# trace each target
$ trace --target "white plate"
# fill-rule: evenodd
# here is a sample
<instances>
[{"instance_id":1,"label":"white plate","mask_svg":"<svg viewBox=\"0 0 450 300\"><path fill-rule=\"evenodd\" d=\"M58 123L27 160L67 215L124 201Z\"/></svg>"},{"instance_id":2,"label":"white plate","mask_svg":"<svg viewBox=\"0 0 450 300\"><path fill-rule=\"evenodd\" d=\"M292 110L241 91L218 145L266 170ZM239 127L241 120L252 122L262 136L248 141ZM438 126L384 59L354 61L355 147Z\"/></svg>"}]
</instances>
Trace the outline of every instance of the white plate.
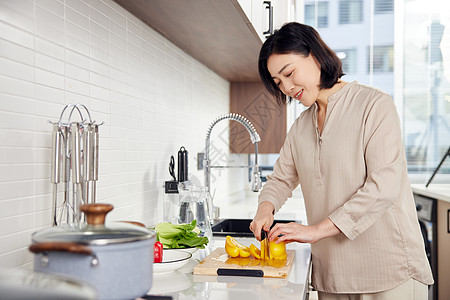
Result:
<instances>
[{"instance_id":1,"label":"white plate","mask_svg":"<svg viewBox=\"0 0 450 300\"><path fill-rule=\"evenodd\" d=\"M169 251L163 250L163 261L160 263L153 263L153 274L165 274L173 272L179 269L187 264L189 260L192 256L192 254L186 251L181 251L177 249L172 249Z\"/></svg>"},{"instance_id":2,"label":"white plate","mask_svg":"<svg viewBox=\"0 0 450 300\"><path fill-rule=\"evenodd\" d=\"M197 251L198 251L198 248L196 247L191 247L189 248L166 248L162 250L165 251L173 251L171 250L180 251L187 252L193 254Z\"/></svg>"}]
</instances>

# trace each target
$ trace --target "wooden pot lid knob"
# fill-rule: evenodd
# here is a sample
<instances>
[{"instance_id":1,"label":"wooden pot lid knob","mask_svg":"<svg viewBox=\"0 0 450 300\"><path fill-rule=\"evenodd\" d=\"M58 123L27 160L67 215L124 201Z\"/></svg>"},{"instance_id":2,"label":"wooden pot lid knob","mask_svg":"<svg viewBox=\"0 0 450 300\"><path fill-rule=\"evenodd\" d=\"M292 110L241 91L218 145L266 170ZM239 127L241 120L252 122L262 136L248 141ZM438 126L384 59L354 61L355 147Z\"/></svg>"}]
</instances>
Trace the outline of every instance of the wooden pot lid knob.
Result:
<instances>
[{"instance_id":1,"label":"wooden pot lid knob","mask_svg":"<svg viewBox=\"0 0 450 300\"><path fill-rule=\"evenodd\" d=\"M85 212L87 223L90 225L104 225L106 216L113 208L113 205L110 204L106 204L97 203L93 204L85 204L81 205L80 209L84 214Z\"/></svg>"}]
</instances>

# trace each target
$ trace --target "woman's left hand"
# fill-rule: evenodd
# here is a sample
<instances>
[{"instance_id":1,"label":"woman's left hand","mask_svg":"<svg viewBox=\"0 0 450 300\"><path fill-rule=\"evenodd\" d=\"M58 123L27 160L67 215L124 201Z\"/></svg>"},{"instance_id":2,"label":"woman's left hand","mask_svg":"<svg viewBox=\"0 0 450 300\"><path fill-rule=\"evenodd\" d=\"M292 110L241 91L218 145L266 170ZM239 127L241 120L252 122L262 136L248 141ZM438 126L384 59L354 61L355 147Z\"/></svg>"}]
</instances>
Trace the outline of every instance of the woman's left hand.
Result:
<instances>
[{"instance_id":1,"label":"woman's left hand","mask_svg":"<svg viewBox=\"0 0 450 300\"><path fill-rule=\"evenodd\" d=\"M275 240L278 236L277 242L281 242L283 241L287 243L295 242L304 243L310 243L312 244L324 238L336 235L340 233L340 231L328 217L318 224L310 226L302 225L294 222L288 223L278 223L270 230L269 235L269 241Z\"/></svg>"}]
</instances>

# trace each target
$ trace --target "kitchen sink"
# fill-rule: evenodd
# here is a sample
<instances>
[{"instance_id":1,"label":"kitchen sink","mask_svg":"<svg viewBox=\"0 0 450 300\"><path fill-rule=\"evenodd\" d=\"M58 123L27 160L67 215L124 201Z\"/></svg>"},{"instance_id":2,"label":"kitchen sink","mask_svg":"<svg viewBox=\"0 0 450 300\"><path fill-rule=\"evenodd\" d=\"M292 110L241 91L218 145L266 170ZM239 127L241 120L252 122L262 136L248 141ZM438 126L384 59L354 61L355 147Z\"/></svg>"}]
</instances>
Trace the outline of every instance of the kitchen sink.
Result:
<instances>
[{"instance_id":1,"label":"kitchen sink","mask_svg":"<svg viewBox=\"0 0 450 300\"><path fill-rule=\"evenodd\" d=\"M212 228L213 236L225 236L230 235L234 237L254 237L254 234L250 231L249 226L253 219L224 219L220 220L213 224ZM288 220L275 220L272 226L278 223L285 223L294 222L301 223L300 221Z\"/></svg>"}]
</instances>

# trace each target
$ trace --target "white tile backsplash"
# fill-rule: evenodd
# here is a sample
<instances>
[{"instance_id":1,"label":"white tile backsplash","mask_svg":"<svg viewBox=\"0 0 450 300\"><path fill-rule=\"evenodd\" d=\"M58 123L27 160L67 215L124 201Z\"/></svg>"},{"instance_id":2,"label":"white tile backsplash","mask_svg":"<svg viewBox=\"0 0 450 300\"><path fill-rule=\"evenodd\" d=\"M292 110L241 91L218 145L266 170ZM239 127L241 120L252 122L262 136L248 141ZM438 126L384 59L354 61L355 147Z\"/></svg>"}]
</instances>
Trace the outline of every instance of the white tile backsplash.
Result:
<instances>
[{"instance_id":1,"label":"white tile backsplash","mask_svg":"<svg viewBox=\"0 0 450 300\"><path fill-rule=\"evenodd\" d=\"M0 22L0 38L4 39L13 43L24 46L29 48L33 48L34 46L34 37L31 33L18 28L11 24Z\"/></svg>"},{"instance_id":2,"label":"white tile backsplash","mask_svg":"<svg viewBox=\"0 0 450 300\"><path fill-rule=\"evenodd\" d=\"M0 7L2 19L3 19L10 24L27 31L32 32L33 30L33 22L32 18L29 17L24 15L19 11L16 10L12 7L8 7L8 1L1 1L0 3Z\"/></svg>"},{"instance_id":3,"label":"white tile backsplash","mask_svg":"<svg viewBox=\"0 0 450 300\"><path fill-rule=\"evenodd\" d=\"M35 2L35 8L43 8L62 18L64 18L64 11L65 7L64 5L64 1L54 0L39 0L37 1L30 1L31 3ZM77 1L66 1L69 2L79 2Z\"/></svg>"},{"instance_id":4,"label":"white tile backsplash","mask_svg":"<svg viewBox=\"0 0 450 300\"><path fill-rule=\"evenodd\" d=\"M125 219L139 221L151 226L162 220L163 181L171 179L168 173L169 158L183 145L189 152L189 169L192 181L203 183L203 172L196 170L196 153L204 151L205 134L213 118L229 111L229 83L180 49L111 0L17 0L13 1L0 1L0 268L32 267L32 256L28 249L32 233L50 225L53 186L50 182L51 126L47 121L57 121L64 106L70 103L82 103L90 110L93 120L106 122L100 128L100 167L97 185L97 201L114 204L115 208L108 216L109 220ZM227 197L229 187L240 190L245 187L240 170L221 171L216 198ZM228 147L217 138L220 130L215 131L216 143L228 154ZM57 189L61 197L61 183Z\"/></svg>"},{"instance_id":5,"label":"white tile backsplash","mask_svg":"<svg viewBox=\"0 0 450 300\"><path fill-rule=\"evenodd\" d=\"M68 60L67 56L65 59L65 48L62 46L54 43L44 38L36 37L35 38L35 47L36 53L39 52L55 59L60 59L58 60L64 61L64 59ZM67 47L66 50L67 52Z\"/></svg>"},{"instance_id":6,"label":"white tile backsplash","mask_svg":"<svg viewBox=\"0 0 450 300\"><path fill-rule=\"evenodd\" d=\"M50 26L44 22L40 20L35 20L35 25L34 29L36 36L37 36L52 42L58 45L64 46L64 40L65 34L64 29L65 31L65 26L57 28L55 27Z\"/></svg>"},{"instance_id":7,"label":"white tile backsplash","mask_svg":"<svg viewBox=\"0 0 450 300\"><path fill-rule=\"evenodd\" d=\"M33 65L34 61L34 51L31 49L18 45L2 39L0 39L0 57L6 58L15 61L30 65Z\"/></svg>"},{"instance_id":8,"label":"white tile backsplash","mask_svg":"<svg viewBox=\"0 0 450 300\"><path fill-rule=\"evenodd\" d=\"M35 67L39 68L55 73L59 74L64 75L64 71L65 67L64 57L58 59L54 57L47 54L36 52L35 55Z\"/></svg>"}]
</instances>

